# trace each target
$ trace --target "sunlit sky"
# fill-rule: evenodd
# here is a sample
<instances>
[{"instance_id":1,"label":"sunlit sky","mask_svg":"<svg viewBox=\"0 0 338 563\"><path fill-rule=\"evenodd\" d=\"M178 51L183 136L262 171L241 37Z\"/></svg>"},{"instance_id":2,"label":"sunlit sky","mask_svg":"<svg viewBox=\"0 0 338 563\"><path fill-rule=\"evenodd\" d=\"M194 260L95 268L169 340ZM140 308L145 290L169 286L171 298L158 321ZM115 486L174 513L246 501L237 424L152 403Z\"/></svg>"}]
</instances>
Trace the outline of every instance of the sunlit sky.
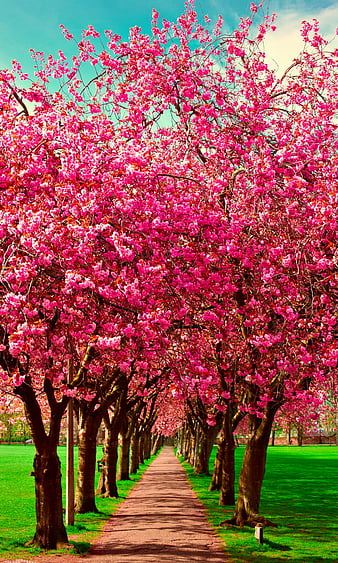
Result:
<instances>
[{"instance_id":1,"label":"sunlit sky","mask_svg":"<svg viewBox=\"0 0 338 563\"><path fill-rule=\"evenodd\" d=\"M80 40L81 30L91 24L99 31L110 29L127 39L129 28L135 25L141 26L144 32L149 32L152 8L158 10L161 17L174 21L184 10L184 2L179 0L108 0L33 0L2 0L0 20L0 68L10 67L12 59L20 61L24 70L31 72L32 66L28 49L33 49L55 55L59 49L70 49L59 28L60 23L64 25ZM266 50L269 57L278 61L280 66L288 65L301 49L299 31L302 20L315 18L320 21L322 33L329 39L333 37L338 26L338 0L265 0L263 13L278 13L277 30L266 43ZM220 13L224 19L225 32L231 32L237 25L239 18L249 15L250 0L196 0L195 4L200 17L207 14L214 21Z\"/></svg>"}]
</instances>

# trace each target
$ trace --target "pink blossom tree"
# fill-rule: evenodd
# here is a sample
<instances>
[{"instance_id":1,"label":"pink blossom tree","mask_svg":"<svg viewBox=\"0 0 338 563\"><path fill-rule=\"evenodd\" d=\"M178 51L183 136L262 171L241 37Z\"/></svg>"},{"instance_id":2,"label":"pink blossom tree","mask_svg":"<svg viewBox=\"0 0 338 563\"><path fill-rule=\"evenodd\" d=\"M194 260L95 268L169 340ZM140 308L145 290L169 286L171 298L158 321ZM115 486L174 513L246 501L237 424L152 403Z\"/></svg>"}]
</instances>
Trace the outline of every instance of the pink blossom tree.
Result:
<instances>
[{"instance_id":1,"label":"pink blossom tree","mask_svg":"<svg viewBox=\"0 0 338 563\"><path fill-rule=\"evenodd\" d=\"M337 368L338 351L336 338L337 254L337 141L336 136L337 84L334 74L337 52L329 52L315 22L303 25L304 50L281 76L267 66L262 46L263 38L274 29L274 16L263 19L257 33L252 32L253 18L242 19L232 36L223 36L221 19L212 32L198 22L192 3L187 3L186 11L175 23L161 22L154 10L152 37L133 27L127 42L107 30L107 47L99 50L94 44L99 35L90 25L83 33L76 55L69 61L61 51L58 60L35 53L37 82L25 89L18 86L18 79L27 80L19 65L1 73L1 217L0 222L2 259L0 309L2 314L0 363L2 383L22 398L37 451L35 466L38 514L35 542L48 549L67 542L62 520L60 470L56 449L62 416L71 393L92 400L109 369L129 376L136 356L139 368L131 380L136 388L146 373L156 376L164 368L169 395L173 385L186 397L195 392L209 406L221 396L247 413L253 430L244 459L234 523L251 525L264 520L258 513L266 450L274 417L283 404L315 383L325 382L328 372ZM40 391L44 393L50 408L50 429L47 435L41 416ZM55 93L54 79L61 81L61 90ZM68 372L73 372L73 382L66 383ZM52 494L58 498L51 514ZM80 78L93 72L87 84Z\"/></svg>"}]
</instances>

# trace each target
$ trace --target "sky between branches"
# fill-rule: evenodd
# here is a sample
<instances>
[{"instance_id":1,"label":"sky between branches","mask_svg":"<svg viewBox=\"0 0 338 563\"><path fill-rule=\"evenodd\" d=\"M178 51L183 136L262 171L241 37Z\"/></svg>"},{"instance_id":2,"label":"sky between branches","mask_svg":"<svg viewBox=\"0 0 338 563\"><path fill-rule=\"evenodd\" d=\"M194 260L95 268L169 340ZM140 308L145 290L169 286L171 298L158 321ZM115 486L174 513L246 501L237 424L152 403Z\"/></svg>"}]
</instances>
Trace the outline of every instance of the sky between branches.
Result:
<instances>
[{"instance_id":1,"label":"sky between branches","mask_svg":"<svg viewBox=\"0 0 338 563\"><path fill-rule=\"evenodd\" d=\"M78 40L82 30L90 24L101 32L105 29L110 29L127 39L129 28L135 25L141 26L144 32L149 33L152 7L158 10L161 18L175 20L184 10L184 0L178 0L122 0L58 0L54 3L43 0L17 0L2 4L0 22L0 68L10 68L12 58L23 64L24 70L30 72L32 68L29 51L31 49L55 55L59 49L69 51L69 46L62 36L59 25L64 24ZM285 68L299 52L301 45L299 31L302 20L315 18L320 21L323 35L328 39L332 38L338 25L338 3L334 0L264 0L264 13L278 13L277 30L265 45L270 61L277 60L280 67ZM225 32L229 33L237 26L239 18L250 14L250 0L196 0L196 8L201 18L207 14L214 22L220 13L224 19Z\"/></svg>"}]
</instances>

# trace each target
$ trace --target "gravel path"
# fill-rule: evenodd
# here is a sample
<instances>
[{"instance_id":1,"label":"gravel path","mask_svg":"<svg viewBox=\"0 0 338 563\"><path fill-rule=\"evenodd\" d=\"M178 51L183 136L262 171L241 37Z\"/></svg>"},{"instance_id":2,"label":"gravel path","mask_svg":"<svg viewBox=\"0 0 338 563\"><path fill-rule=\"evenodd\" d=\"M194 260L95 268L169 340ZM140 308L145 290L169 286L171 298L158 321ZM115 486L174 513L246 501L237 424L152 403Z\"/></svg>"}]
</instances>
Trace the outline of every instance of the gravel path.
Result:
<instances>
[{"instance_id":1,"label":"gravel path","mask_svg":"<svg viewBox=\"0 0 338 563\"><path fill-rule=\"evenodd\" d=\"M39 563L77 563L81 562L86 563L181 563L186 562L215 563L223 563L227 560L219 540L215 535L207 520L202 506L188 484L184 471L171 448L165 447L144 474L141 480L132 491L130 495L120 506L94 544L90 553L83 557L71 555L34 557L31 561Z\"/></svg>"}]
</instances>

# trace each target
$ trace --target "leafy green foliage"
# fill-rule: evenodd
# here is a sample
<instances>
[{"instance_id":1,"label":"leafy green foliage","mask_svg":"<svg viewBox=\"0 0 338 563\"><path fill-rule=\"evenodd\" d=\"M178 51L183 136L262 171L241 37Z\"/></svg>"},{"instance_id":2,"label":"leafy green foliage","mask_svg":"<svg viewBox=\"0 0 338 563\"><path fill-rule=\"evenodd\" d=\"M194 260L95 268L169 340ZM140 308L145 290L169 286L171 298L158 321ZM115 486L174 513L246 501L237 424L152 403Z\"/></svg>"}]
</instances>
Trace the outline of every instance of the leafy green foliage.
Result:
<instances>
[{"instance_id":1,"label":"leafy green foliage","mask_svg":"<svg viewBox=\"0 0 338 563\"><path fill-rule=\"evenodd\" d=\"M279 528L264 528L264 543L260 545L254 537L254 532L252 528L220 527L218 523L231 517L234 507L222 507L218 505L219 492L208 492L210 477L195 475L191 467L184 463L191 485L206 508L209 520L226 546L226 552L236 563L258 561L262 563L280 561L304 563L330 562L335 563L338 559L338 522L336 517L338 462L338 450L335 446L287 447L269 447L266 472L263 486L260 513L277 523ZM238 476L245 448L236 448L236 471ZM209 468L212 469L216 449L215 447Z\"/></svg>"}]
</instances>

